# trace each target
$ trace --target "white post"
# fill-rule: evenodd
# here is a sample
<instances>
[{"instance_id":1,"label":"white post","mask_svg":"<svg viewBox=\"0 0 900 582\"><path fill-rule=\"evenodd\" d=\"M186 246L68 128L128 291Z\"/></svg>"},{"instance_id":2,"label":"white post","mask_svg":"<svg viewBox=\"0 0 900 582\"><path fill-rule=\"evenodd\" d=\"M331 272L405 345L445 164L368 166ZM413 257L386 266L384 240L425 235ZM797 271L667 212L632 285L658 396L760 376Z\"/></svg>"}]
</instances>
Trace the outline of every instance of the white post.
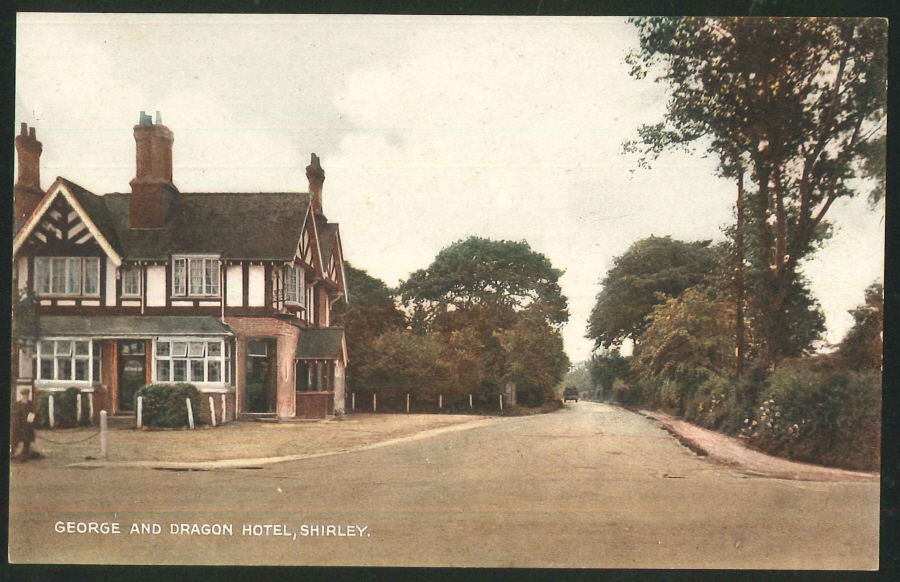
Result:
<instances>
[{"instance_id":1,"label":"white post","mask_svg":"<svg viewBox=\"0 0 900 582\"><path fill-rule=\"evenodd\" d=\"M377 411L377 394L373 394L373 412Z\"/></svg>"},{"instance_id":2,"label":"white post","mask_svg":"<svg viewBox=\"0 0 900 582\"><path fill-rule=\"evenodd\" d=\"M186 404L188 416L189 426L190 429L194 429L194 420L190 398L186 398Z\"/></svg>"},{"instance_id":3,"label":"white post","mask_svg":"<svg viewBox=\"0 0 900 582\"><path fill-rule=\"evenodd\" d=\"M227 418L226 413L226 395L222 393L221 398L221 418L222 424L225 424Z\"/></svg>"},{"instance_id":4,"label":"white post","mask_svg":"<svg viewBox=\"0 0 900 582\"><path fill-rule=\"evenodd\" d=\"M100 455L102 459L107 460L107 412L104 410L100 410Z\"/></svg>"},{"instance_id":5,"label":"white post","mask_svg":"<svg viewBox=\"0 0 900 582\"><path fill-rule=\"evenodd\" d=\"M93 401L93 394L88 392L89 417L90 415L90 424L93 424L93 416L94 412Z\"/></svg>"},{"instance_id":6,"label":"white post","mask_svg":"<svg viewBox=\"0 0 900 582\"><path fill-rule=\"evenodd\" d=\"M351 409L354 410L355 410L355 393L351 393Z\"/></svg>"},{"instance_id":7,"label":"white post","mask_svg":"<svg viewBox=\"0 0 900 582\"><path fill-rule=\"evenodd\" d=\"M51 393L48 397L48 407L49 425L51 429L55 426L54 411L54 398Z\"/></svg>"},{"instance_id":8,"label":"white post","mask_svg":"<svg viewBox=\"0 0 900 582\"><path fill-rule=\"evenodd\" d=\"M472 394L469 394L469 399L470 409L474 408L473 407L473 399Z\"/></svg>"},{"instance_id":9,"label":"white post","mask_svg":"<svg viewBox=\"0 0 900 582\"><path fill-rule=\"evenodd\" d=\"M503 409L503 397L502 393L499 397L500 411L504 410Z\"/></svg>"},{"instance_id":10,"label":"white post","mask_svg":"<svg viewBox=\"0 0 900 582\"><path fill-rule=\"evenodd\" d=\"M82 398L79 392L76 399L76 425L80 425L82 414Z\"/></svg>"},{"instance_id":11,"label":"white post","mask_svg":"<svg viewBox=\"0 0 900 582\"><path fill-rule=\"evenodd\" d=\"M137 411L136 418L137 428L140 429L142 428L142 409L143 397L138 395L137 400Z\"/></svg>"},{"instance_id":12,"label":"white post","mask_svg":"<svg viewBox=\"0 0 900 582\"><path fill-rule=\"evenodd\" d=\"M442 407L442 395L439 395L439 409L443 408Z\"/></svg>"},{"instance_id":13,"label":"white post","mask_svg":"<svg viewBox=\"0 0 900 582\"><path fill-rule=\"evenodd\" d=\"M406 412L409 413L410 411L410 396L408 392L406 402Z\"/></svg>"},{"instance_id":14,"label":"white post","mask_svg":"<svg viewBox=\"0 0 900 582\"><path fill-rule=\"evenodd\" d=\"M209 396L208 400L209 402L210 413L212 426L214 427L217 425L216 420L216 413L214 404L214 400L213 396Z\"/></svg>"}]
</instances>

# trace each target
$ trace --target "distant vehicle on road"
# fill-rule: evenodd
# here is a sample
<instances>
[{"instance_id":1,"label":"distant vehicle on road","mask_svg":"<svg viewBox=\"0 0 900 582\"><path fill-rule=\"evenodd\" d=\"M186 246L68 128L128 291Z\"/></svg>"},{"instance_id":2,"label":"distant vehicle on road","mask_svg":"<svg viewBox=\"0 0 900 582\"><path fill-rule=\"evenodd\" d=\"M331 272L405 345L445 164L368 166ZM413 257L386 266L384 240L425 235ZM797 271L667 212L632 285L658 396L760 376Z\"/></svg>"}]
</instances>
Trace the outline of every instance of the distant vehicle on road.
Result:
<instances>
[{"instance_id":1,"label":"distant vehicle on road","mask_svg":"<svg viewBox=\"0 0 900 582\"><path fill-rule=\"evenodd\" d=\"M564 391L564 402L571 400L578 401L579 397L578 389L575 387L567 387Z\"/></svg>"}]
</instances>

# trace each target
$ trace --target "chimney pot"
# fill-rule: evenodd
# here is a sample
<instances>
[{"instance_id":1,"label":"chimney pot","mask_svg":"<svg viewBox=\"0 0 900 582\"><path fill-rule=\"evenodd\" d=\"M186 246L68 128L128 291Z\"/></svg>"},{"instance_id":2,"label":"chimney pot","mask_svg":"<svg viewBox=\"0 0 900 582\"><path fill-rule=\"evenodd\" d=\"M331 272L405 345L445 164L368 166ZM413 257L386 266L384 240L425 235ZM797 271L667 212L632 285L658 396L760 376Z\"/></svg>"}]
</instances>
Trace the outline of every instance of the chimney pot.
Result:
<instances>
[{"instance_id":1,"label":"chimney pot","mask_svg":"<svg viewBox=\"0 0 900 582\"><path fill-rule=\"evenodd\" d=\"M27 136L28 127L26 122L22 122L21 125L21 135L25 136L26 134Z\"/></svg>"},{"instance_id":2,"label":"chimney pot","mask_svg":"<svg viewBox=\"0 0 900 582\"><path fill-rule=\"evenodd\" d=\"M30 134L29 134L32 139L36 139L36 129L33 127L31 127L30 130Z\"/></svg>"},{"instance_id":3,"label":"chimney pot","mask_svg":"<svg viewBox=\"0 0 900 582\"><path fill-rule=\"evenodd\" d=\"M155 120L156 125L162 125L161 113L160 111L156 111L156 122Z\"/></svg>"}]
</instances>

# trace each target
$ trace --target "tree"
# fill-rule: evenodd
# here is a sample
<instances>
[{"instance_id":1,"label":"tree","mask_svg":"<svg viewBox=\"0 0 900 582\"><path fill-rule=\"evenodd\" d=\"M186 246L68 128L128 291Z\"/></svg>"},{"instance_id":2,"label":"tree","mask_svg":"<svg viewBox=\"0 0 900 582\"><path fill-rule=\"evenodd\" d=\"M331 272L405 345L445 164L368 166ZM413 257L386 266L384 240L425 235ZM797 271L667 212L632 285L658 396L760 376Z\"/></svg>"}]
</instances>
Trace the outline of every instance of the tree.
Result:
<instances>
[{"instance_id":1,"label":"tree","mask_svg":"<svg viewBox=\"0 0 900 582\"><path fill-rule=\"evenodd\" d=\"M591 379L594 385L601 388L605 399L611 398L616 380L622 380L629 374L631 361L631 357L623 357L618 350L613 350L608 353L595 353L591 358L588 364Z\"/></svg>"},{"instance_id":2,"label":"tree","mask_svg":"<svg viewBox=\"0 0 900 582\"><path fill-rule=\"evenodd\" d=\"M365 371L371 369L370 365L375 357L375 340L388 331L403 329L407 326L404 315L395 305L394 294L383 281L369 275L366 271L353 266L348 262L344 262L344 270L348 289L352 296L350 303L343 299L336 303L332 312L332 321L334 325L344 327L348 352L350 356L347 373L347 382L350 387L357 390L365 386L370 379L366 375Z\"/></svg>"},{"instance_id":3,"label":"tree","mask_svg":"<svg viewBox=\"0 0 900 582\"><path fill-rule=\"evenodd\" d=\"M514 314L523 310L539 313L551 324L560 325L568 320L567 301L562 294L558 281L563 272L554 268L547 257L532 250L526 241L496 241L475 236L459 241L440 251L435 260L427 269L415 271L400 287L402 298L414 310L414 320L418 325L440 330L452 329L458 318L463 318L463 327L467 324L465 318L473 308L481 308L480 316L490 318L504 328L515 324Z\"/></svg>"},{"instance_id":4,"label":"tree","mask_svg":"<svg viewBox=\"0 0 900 582\"><path fill-rule=\"evenodd\" d=\"M661 18L633 18L640 37L640 50L628 57L634 77L643 78L655 69L672 90L664 122L639 128L639 139L626 144L626 150L642 152L642 165L671 147L689 149L698 144L718 157L721 174L738 178L747 172L756 188L745 192L758 244L750 261L764 281L755 291L757 302L763 307L766 359L774 363L787 352L790 335L783 308L796 281L799 262L814 251L824 232L826 214L837 198L856 195L853 179L882 173L886 96L886 21L882 19L839 19ZM872 197L880 198L877 182Z\"/></svg>"},{"instance_id":5,"label":"tree","mask_svg":"<svg viewBox=\"0 0 900 582\"><path fill-rule=\"evenodd\" d=\"M447 347L446 358L456 380L456 390L488 396L497 395L503 382L515 381L529 404L538 404L553 396L552 389L561 378L568 363L558 329L568 320L567 300L562 294L558 281L563 272L554 268L547 257L532 250L526 241L495 241L478 237L471 237L443 249L428 268L414 272L400 287L401 296L412 315L413 328L417 333L439 336Z\"/></svg>"},{"instance_id":6,"label":"tree","mask_svg":"<svg viewBox=\"0 0 900 582\"><path fill-rule=\"evenodd\" d=\"M838 346L838 354L840 358L848 368L858 370L878 370L882 369L883 353L884 298L883 286L878 282L869 286L865 292L865 303L850 312L854 319L855 323Z\"/></svg>"},{"instance_id":7,"label":"tree","mask_svg":"<svg viewBox=\"0 0 900 582\"><path fill-rule=\"evenodd\" d=\"M633 368L637 375L645 378L658 377L685 385L699 382L714 374L721 374L730 368L734 351L734 304L713 289L698 286L690 289L654 308L650 318L650 323L640 339L642 348L634 357Z\"/></svg>"},{"instance_id":8,"label":"tree","mask_svg":"<svg viewBox=\"0 0 900 582\"><path fill-rule=\"evenodd\" d=\"M714 272L724 252L721 246L711 246L710 241L685 242L666 237L651 236L636 242L623 254L615 258L613 267L602 281L602 289L598 296L588 322L587 337L594 340L597 348L607 348L620 345L625 338L636 341L646 328L646 318L656 306L709 278Z\"/></svg>"}]
</instances>

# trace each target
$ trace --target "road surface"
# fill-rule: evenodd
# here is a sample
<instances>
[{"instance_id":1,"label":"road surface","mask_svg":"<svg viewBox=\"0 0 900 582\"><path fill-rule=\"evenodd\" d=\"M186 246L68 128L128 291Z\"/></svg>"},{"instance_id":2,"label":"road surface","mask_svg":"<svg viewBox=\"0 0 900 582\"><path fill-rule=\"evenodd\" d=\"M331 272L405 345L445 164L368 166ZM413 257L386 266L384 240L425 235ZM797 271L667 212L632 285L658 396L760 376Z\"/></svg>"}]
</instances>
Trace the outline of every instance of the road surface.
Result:
<instances>
[{"instance_id":1,"label":"road surface","mask_svg":"<svg viewBox=\"0 0 900 582\"><path fill-rule=\"evenodd\" d=\"M126 468L79 469L42 466L40 462L12 466L9 558L14 562L185 564L456 566L502 567L781 568L871 569L878 566L878 484L870 483L793 481L747 476L697 457L650 420L619 408L581 401L558 413L509 419L491 425L370 450L249 469L180 472ZM76 532L93 528L100 532L118 525L120 533ZM129 533L136 523L146 533Z\"/></svg>"}]
</instances>

